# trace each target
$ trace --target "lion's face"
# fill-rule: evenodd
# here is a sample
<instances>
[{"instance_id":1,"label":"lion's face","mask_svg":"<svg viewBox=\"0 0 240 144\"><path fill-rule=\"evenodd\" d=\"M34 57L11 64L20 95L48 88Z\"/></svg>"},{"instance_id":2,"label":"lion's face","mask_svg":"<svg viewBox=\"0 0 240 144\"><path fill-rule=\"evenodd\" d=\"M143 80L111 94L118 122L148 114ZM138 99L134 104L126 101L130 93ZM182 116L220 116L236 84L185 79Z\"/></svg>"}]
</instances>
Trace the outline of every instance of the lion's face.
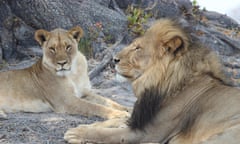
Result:
<instances>
[{"instance_id":1,"label":"lion's face","mask_svg":"<svg viewBox=\"0 0 240 144\"><path fill-rule=\"evenodd\" d=\"M173 26L168 25L172 23L167 20L163 20L156 24L149 29L147 31L143 36L138 38L134 41L128 46L124 48L115 56L114 60L116 64L116 68L117 74L131 81L133 81L140 77L145 73L152 67L156 67L156 65L162 65L161 69L165 69L169 63L175 59L183 54L186 50L188 46L188 40L184 33L177 28ZM163 71L159 71L159 73L163 73ZM167 29L160 29L164 27Z\"/></svg>"},{"instance_id":2,"label":"lion's face","mask_svg":"<svg viewBox=\"0 0 240 144\"><path fill-rule=\"evenodd\" d=\"M43 49L43 65L50 70L54 72L59 76L64 76L74 71L76 62L78 47L78 43L83 34L83 30L79 27L75 27L68 31L61 29L56 29L50 32L44 30L40 30L36 31L35 36L35 38L39 43Z\"/></svg>"},{"instance_id":3,"label":"lion's face","mask_svg":"<svg viewBox=\"0 0 240 144\"><path fill-rule=\"evenodd\" d=\"M153 51L150 51L152 50L147 48L149 48L149 44L143 39L145 38L138 38L132 43L128 46L126 47L120 52L115 56L114 60L116 63L116 67L115 67L118 74L129 80L133 81L143 74L145 70L151 65L152 61Z\"/></svg>"}]
</instances>

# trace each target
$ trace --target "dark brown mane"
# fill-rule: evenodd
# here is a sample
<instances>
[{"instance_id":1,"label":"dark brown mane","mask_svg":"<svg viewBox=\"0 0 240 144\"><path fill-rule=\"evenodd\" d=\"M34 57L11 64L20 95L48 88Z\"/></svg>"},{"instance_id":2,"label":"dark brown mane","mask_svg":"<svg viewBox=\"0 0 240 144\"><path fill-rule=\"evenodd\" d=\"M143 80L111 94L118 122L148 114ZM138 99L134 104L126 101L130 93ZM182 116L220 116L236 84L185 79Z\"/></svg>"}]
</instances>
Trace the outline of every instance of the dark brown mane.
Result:
<instances>
[{"instance_id":1,"label":"dark brown mane","mask_svg":"<svg viewBox=\"0 0 240 144\"><path fill-rule=\"evenodd\" d=\"M139 98L135 103L134 108L131 116L129 120L128 119L128 124L131 129L139 129L143 130L145 126L149 123L151 123L154 118L155 120L155 117L159 111L163 102L164 98L164 94L161 94L161 92L158 87L151 87L147 89L142 93L141 98Z\"/></svg>"}]
</instances>

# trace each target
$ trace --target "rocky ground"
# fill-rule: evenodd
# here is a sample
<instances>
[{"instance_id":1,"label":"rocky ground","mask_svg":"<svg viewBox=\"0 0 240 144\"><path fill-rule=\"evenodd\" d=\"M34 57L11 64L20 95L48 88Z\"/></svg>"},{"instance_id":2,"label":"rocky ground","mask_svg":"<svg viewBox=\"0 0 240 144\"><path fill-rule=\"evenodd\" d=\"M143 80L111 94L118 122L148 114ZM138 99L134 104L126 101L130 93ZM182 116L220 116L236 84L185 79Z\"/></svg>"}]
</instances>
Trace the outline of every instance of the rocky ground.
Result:
<instances>
[{"instance_id":1,"label":"rocky ground","mask_svg":"<svg viewBox=\"0 0 240 144\"><path fill-rule=\"evenodd\" d=\"M101 119L96 117L87 118L87 117L62 114L46 113L35 114L31 113L17 113L15 114L8 114L8 117L5 119L1 119L0 130L0 143L3 144L58 144L62 144L66 143L63 138L64 133L68 128L75 127L80 124L88 124Z\"/></svg>"}]
</instances>

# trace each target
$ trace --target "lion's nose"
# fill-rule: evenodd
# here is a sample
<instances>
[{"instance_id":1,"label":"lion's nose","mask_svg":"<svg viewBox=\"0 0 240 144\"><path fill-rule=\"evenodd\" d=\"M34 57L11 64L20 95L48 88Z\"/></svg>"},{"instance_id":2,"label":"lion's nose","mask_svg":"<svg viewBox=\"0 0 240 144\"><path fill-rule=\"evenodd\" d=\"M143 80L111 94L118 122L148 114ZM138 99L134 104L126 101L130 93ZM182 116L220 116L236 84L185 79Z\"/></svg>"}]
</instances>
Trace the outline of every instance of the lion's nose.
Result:
<instances>
[{"instance_id":1,"label":"lion's nose","mask_svg":"<svg viewBox=\"0 0 240 144\"><path fill-rule=\"evenodd\" d=\"M120 59L116 57L114 57L113 60L115 64L119 63L120 61Z\"/></svg>"},{"instance_id":2,"label":"lion's nose","mask_svg":"<svg viewBox=\"0 0 240 144\"><path fill-rule=\"evenodd\" d=\"M62 61L58 61L57 64L63 66L66 64L67 64L67 60L60 60Z\"/></svg>"}]
</instances>

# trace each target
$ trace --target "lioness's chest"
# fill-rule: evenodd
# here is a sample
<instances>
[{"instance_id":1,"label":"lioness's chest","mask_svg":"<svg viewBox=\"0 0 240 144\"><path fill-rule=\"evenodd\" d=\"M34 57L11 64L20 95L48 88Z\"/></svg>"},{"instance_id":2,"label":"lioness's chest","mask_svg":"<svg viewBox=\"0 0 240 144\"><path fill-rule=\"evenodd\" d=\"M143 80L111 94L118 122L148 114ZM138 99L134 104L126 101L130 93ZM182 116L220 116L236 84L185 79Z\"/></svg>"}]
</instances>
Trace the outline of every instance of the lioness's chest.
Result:
<instances>
[{"instance_id":1,"label":"lioness's chest","mask_svg":"<svg viewBox=\"0 0 240 144\"><path fill-rule=\"evenodd\" d=\"M66 80L67 85L69 89L73 95L74 96L79 97L79 98L83 96L84 94L85 89L88 90L92 87L91 86L89 80L89 79L82 78L79 76L80 77L73 76L72 77L68 77Z\"/></svg>"}]
</instances>

